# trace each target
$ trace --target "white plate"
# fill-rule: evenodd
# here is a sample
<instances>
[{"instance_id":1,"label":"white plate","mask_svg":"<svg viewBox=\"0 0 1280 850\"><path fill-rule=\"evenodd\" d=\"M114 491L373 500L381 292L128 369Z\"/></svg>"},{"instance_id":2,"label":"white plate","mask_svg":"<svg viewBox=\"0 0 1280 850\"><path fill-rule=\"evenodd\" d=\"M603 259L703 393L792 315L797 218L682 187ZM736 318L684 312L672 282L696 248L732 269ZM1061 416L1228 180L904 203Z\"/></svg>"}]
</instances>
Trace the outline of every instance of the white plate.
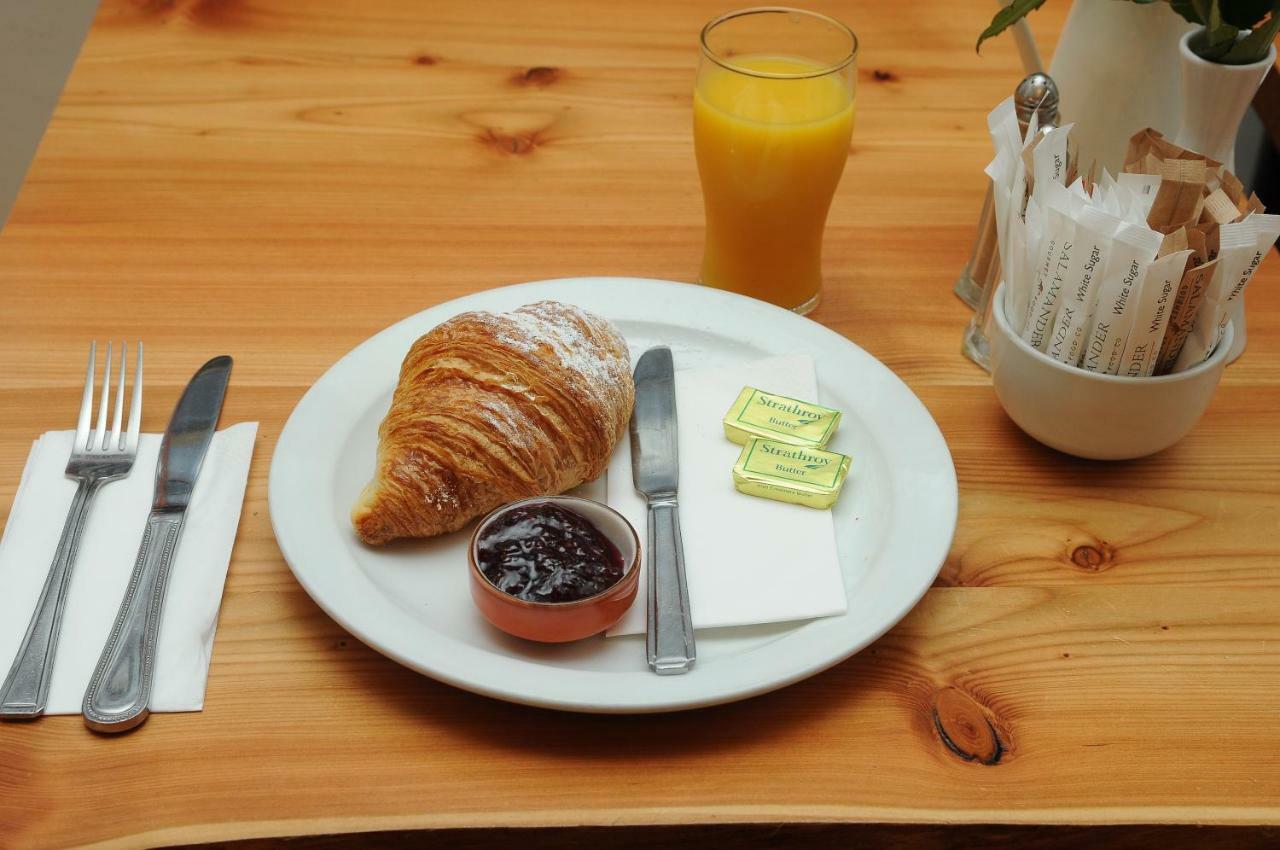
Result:
<instances>
[{"instance_id":1,"label":"white plate","mask_svg":"<svg viewBox=\"0 0 1280 850\"><path fill-rule=\"evenodd\" d=\"M958 510L954 467L943 437L925 407L889 369L843 337L807 319L759 301L694 285L628 278L581 278L530 283L485 291L428 309L373 336L336 363L301 399L279 438L269 477L269 506L279 546L301 585L332 618L369 645L412 669L467 690L506 700L558 709L614 713L677 710L717 704L767 692L815 674L865 647L902 618L931 585L950 546ZM429 541L374 548L363 546L352 533L347 511L373 471L378 426L388 407L404 354L417 337L461 311L502 311L545 298L573 303L612 320L636 354L655 344L670 345L679 369L806 352L816 360L822 403L845 411L839 444L854 457L854 476L835 510L838 549L849 601L847 614L808 622L699 632L697 666L689 675L658 677L647 670L642 636L590 639L567 645L539 645L509 637L486 624L470 600L465 554L466 531Z\"/></svg>"}]
</instances>

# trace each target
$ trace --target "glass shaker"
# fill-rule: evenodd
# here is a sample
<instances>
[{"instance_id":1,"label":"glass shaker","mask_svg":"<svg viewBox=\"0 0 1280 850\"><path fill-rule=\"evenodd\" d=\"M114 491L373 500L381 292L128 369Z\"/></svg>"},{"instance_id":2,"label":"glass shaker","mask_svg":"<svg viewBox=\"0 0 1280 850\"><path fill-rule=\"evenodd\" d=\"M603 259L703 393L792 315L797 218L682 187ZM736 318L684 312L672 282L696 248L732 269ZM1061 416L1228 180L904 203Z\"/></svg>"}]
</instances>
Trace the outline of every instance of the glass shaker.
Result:
<instances>
[{"instance_id":1,"label":"glass shaker","mask_svg":"<svg viewBox=\"0 0 1280 850\"><path fill-rule=\"evenodd\" d=\"M989 185L979 219L976 242L969 262L956 282L954 292L976 311L964 334L962 352L989 372L989 343L986 331L994 296L1001 273L993 190ZM1057 86L1047 74L1035 73L1024 78L1017 87L1014 95L1015 107L1021 131L1025 138L1032 115L1037 115L1038 134L1057 128L1059 100ZM1018 199L1018 215L1025 199Z\"/></svg>"}]
</instances>

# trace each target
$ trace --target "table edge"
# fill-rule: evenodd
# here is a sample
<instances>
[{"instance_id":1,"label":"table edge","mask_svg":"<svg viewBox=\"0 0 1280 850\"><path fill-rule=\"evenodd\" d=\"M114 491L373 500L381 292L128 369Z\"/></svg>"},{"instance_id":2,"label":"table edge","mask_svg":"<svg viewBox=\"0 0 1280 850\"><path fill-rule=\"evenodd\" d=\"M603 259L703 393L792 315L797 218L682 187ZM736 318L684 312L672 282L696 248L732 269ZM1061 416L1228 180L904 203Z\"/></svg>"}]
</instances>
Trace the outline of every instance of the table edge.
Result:
<instances>
[{"instance_id":1,"label":"table edge","mask_svg":"<svg viewBox=\"0 0 1280 850\"><path fill-rule=\"evenodd\" d=\"M580 810L568 810L550 814L502 811L333 817L204 823L167 827L108 838L83 846L99 850L110 850L238 840L440 829L679 826L769 824L1001 825L1113 826L1117 825L1214 826L1280 826L1280 807L1181 806L1143 806L1038 808L1015 810L1004 808L976 809L930 809L866 806L802 806L762 805Z\"/></svg>"}]
</instances>

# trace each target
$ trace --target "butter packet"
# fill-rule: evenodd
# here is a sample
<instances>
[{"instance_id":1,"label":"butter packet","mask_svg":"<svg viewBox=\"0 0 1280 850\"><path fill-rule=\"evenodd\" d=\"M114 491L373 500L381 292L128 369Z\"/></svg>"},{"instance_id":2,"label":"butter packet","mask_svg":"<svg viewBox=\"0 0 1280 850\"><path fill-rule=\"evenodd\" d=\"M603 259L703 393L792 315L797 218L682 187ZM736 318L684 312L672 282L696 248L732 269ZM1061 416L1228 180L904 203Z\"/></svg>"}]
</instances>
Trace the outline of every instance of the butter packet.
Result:
<instances>
[{"instance_id":1,"label":"butter packet","mask_svg":"<svg viewBox=\"0 0 1280 850\"><path fill-rule=\"evenodd\" d=\"M751 387L744 387L723 420L724 431L727 438L736 444L745 445L753 438L757 437L791 445L819 448L825 446L837 429L842 416L841 412L800 400L762 391Z\"/></svg>"},{"instance_id":2,"label":"butter packet","mask_svg":"<svg viewBox=\"0 0 1280 850\"><path fill-rule=\"evenodd\" d=\"M746 443L733 469L734 488L745 494L821 509L831 508L839 497L851 464L848 456L816 448L799 446L753 437Z\"/></svg>"}]
</instances>

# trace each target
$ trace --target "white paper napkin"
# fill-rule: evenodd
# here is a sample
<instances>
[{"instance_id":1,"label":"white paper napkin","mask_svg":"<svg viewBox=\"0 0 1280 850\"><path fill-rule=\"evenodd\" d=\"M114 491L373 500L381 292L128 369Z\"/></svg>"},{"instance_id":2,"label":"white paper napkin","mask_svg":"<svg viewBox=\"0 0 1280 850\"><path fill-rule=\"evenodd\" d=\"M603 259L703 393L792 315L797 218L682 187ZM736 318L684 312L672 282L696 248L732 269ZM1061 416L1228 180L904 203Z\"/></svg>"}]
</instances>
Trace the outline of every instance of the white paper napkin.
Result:
<instances>
[{"instance_id":1,"label":"white paper napkin","mask_svg":"<svg viewBox=\"0 0 1280 850\"><path fill-rule=\"evenodd\" d=\"M240 423L214 434L189 506L170 578L161 626L150 709L159 712L201 710L223 588L239 520L258 423ZM152 500L161 434L142 434L133 470L127 478L105 485L97 495L84 530L68 592L46 714L76 714L121 603L137 554ZM0 681L6 676L20 645L50 566L77 483L63 475L73 442L73 431L44 433L33 445L0 545Z\"/></svg>"},{"instance_id":2,"label":"white paper napkin","mask_svg":"<svg viewBox=\"0 0 1280 850\"><path fill-rule=\"evenodd\" d=\"M680 515L693 624L698 629L792 621L844 613L847 609L843 579L838 560L831 512L746 495L734 490L731 470L742 448L725 438L721 421L744 385L820 403L812 358L797 354L726 367L677 371L675 375L680 468L679 485ZM612 458L607 478L608 503L629 519L644 539L646 525L646 503L633 487L629 438L624 437ZM646 628L645 577L642 573L637 601L608 636L642 633Z\"/></svg>"}]
</instances>

